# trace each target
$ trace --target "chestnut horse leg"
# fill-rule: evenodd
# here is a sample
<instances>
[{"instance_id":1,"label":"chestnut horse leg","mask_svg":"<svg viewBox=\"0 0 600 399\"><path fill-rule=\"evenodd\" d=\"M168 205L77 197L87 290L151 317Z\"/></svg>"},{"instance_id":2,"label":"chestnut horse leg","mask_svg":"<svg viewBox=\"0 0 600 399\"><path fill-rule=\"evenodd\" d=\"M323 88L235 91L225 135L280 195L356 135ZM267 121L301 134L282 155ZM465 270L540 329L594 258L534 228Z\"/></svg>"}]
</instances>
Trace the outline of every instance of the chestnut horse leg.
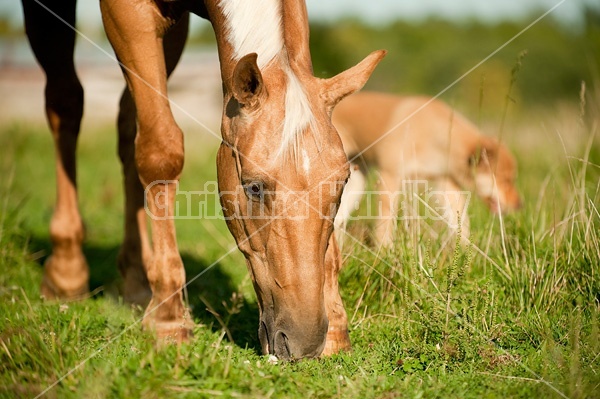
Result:
<instances>
[{"instance_id":1,"label":"chestnut horse leg","mask_svg":"<svg viewBox=\"0 0 600 399\"><path fill-rule=\"evenodd\" d=\"M135 105L129 89L125 88L121 97L118 121L119 142L118 153L123 166L125 201L125 213L124 240L118 258L119 269L124 279L124 285L123 296L125 301L143 306L148 305L152 295L146 275L146 267L152 256L152 251L146 225L146 213L144 207L144 189L140 181L135 163L135 148L134 141L136 133L136 124ZM172 73L178 62L183 51L188 32L189 14L185 14L180 21L167 32L164 39L164 52L168 77Z\"/></svg>"},{"instance_id":2,"label":"chestnut horse leg","mask_svg":"<svg viewBox=\"0 0 600 399\"><path fill-rule=\"evenodd\" d=\"M159 338L169 338L178 341L186 340L191 334L189 315L183 301L183 285L185 281L185 272L177 245L173 216L177 184L183 165L184 153L182 132L174 120L167 98L167 71L163 49L163 34L170 23L163 17L155 2L143 0L102 0L100 4L106 33L123 67L124 73L135 104L138 130L135 141L135 160L141 183L146 189L147 204L150 213L153 239L153 253L146 267L148 281L152 291L152 298L146 310L143 323L145 327L154 329Z\"/></svg>"},{"instance_id":3,"label":"chestnut horse leg","mask_svg":"<svg viewBox=\"0 0 600 399\"><path fill-rule=\"evenodd\" d=\"M337 240L332 232L326 254L325 265L325 278L324 293L326 310L329 323L325 347L322 353L325 356L337 353L343 350L349 350L351 347L347 326L348 322L346 313L339 292L338 278L342 265L341 258L341 254L337 244Z\"/></svg>"},{"instance_id":4,"label":"chestnut horse leg","mask_svg":"<svg viewBox=\"0 0 600 399\"><path fill-rule=\"evenodd\" d=\"M55 209L50 223L50 234L52 242L52 254L46 261L41 289L42 295L48 299L74 299L85 295L88 291L89 269L81 248L83 237L83 226L78 207L76 180L76 163L75 154L83 108L83 90L75 71L73 56L75 40L75 33L72 29L34 1L23 0L26 30L29 41L35 56L46 74L45 104L48 123L54 139L56 159L57 196ZM47 6L72 27L75 22L75 0L47 2Z\"/></svg>"}]
</instances>

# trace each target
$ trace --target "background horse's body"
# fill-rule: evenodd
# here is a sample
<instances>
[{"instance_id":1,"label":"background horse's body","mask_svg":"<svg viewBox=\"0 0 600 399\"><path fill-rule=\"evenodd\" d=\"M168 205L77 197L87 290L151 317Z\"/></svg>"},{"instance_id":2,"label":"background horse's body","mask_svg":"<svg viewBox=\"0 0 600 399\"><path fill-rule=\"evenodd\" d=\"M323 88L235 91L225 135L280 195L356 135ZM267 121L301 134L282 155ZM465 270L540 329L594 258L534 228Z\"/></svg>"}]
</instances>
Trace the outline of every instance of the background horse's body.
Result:
<instances>
[{"instance_id":1,"label":"background horse's body","mask_svg":"<svg viewBox=\"0 0 600 399\"><path fill-rule=\"evenodd\" d=\"M398 198L410 181L426 180L434 192L443 193L444 201L437 200L436 208L451 230L458 229L460 220L462 238L469 238L468 198L460 193L465 190L473 192L481 198L491 210L506 213L520 207L520 198L515 185L517 170L515 159L506 146L494 138L483 135L479 129L465 117L440 100L434 100L428 97L398 96L385 93L361 92L344 99L336 109L332 117L349 158L356 165L344 194L336 220L337 227L341 227L359 202L366 185L366 172L372 168L378 172L377 191L379 195L376 201L380 219L376 225L375 238L380 245L392 245L398 212Z\"/></svg>"},{"instance_id":2,"label":"background horse's body","mask_svg":"<svg viewBox=\"0 0 600 399\"><path fill-rule=\"evenodd\" d=\"M331 79L321 80L313 77L309 50L307 16L303 2L274 0L248 1L194 1L100 0L105 30L122 67L128 85L121 99L118 123L120 156L123 166L126 199L125 235L118 262L124 281L124 297L131 302L148 303L143 325L153 328L159 337L185 341L191 334L191 321L181 295L186 276L177 246L173 216L176 185L183 167L183 135L173 117L167 96L166 81L178 62L187 36L188 10L209 19L216 33L223 84L222 142L217 161L220 190L228 193L221 198L229 228L246 258L257 294L261 313L259 333L263 350L284 358L320 355L327 339L326 353L349 346L345 314L336 285L340 264L339 252L331 236L333 216L328 210L339 201L342 185L334 183L347 179L348 167L339 137L330 122L330 110L343 97L362 87L384 52L375 53L355 67ZM77 203L75 152L83 106L83 91L73 65L75 10L75 0L57 1L23 0L27 33L34 53L47 75L46 112L56 146L57 162L57 202L50 229L54 252L46 263L42 291L47 298L78 298L88 292L88 267L81 249L84 231ZM304 218L292 218L282 199L301 191L308 210ZM256 220L245 216L250 204L266 208L269 218ZM152 247L146 232L145 198L151 215ZM329 182L336 190L321 192L316 187Z\"/></svg>"}]
</instances>

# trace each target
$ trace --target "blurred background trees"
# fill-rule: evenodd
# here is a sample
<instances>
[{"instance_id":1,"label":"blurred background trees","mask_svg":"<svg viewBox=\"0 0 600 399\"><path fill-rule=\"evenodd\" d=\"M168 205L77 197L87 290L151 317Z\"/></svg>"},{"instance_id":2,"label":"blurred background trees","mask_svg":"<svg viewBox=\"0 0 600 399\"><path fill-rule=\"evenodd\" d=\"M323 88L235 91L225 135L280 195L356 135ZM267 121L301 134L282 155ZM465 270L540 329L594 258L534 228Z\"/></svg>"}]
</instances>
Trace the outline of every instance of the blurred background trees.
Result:
<instances>
[{"instance_id":1,"label":"blurred background trees","mask_svg":"<svg viewBox=\"0 0 600 399\"><path fill-rule=\"evenodd\" d=\"M345 20L335 24L313 24L311 31L311 48L316 76L327 77L351 66L372 50L379 48L389 49L389 53L368 83L368 88L391 92L435 95L521 31L533 18L517 21L504 22L492 25L473 20L461 23L432 19L416 23L398 21L385 26L369 26L357 20ZM513 41L466 77L451 95L471 104L478 104L481 96L485 105L495 107L503 103L511 80L511 73L521 52L527 51L512 91L512 98L525 105L547 105L552 102L568 99L577 100L582 81L586 81L588 87L600 83L600 11L587 8L583 26L565 26L550 18L543 19Z\"/></svg>"}]
</instances>

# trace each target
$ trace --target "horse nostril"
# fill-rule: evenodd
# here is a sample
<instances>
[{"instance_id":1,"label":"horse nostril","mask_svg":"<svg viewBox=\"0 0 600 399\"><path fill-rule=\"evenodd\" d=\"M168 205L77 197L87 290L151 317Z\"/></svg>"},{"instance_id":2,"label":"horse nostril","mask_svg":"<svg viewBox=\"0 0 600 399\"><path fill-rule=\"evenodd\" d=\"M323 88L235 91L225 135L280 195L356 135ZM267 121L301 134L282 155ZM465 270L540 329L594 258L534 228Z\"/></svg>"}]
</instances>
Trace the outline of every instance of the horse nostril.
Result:
<instances>
[{"instance_id":1,"label":"horse nostril","mask_svg":"<svg viewBox=\"0 0 600 399\"><path fill-rule=\"evenodd\" d=\"M292 354L291 355L290 350L288 344L288 339L286 335L282 331L278 331L275 336L274 341L274 354L278 357L284 359L290 359Z\"/></svg>"}]
</instances>

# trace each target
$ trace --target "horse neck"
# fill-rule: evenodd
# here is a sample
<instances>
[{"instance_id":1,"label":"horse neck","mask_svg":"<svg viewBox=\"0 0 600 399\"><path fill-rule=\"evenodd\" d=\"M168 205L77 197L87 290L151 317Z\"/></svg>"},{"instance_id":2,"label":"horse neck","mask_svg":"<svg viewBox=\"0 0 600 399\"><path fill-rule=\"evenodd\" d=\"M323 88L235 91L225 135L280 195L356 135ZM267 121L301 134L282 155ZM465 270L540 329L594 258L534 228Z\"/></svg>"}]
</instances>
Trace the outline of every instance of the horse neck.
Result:
<instances>
[{"instance_id":1,"label":"horse neck","mask_svg":"<svg viewBox=\"0 0 600 399\"><path fill-rule=\"evenodd\" d=\"M206 5L209 18L212 24L216 37L222 78L225 94L230 93L230 80L237 61L246 54L256 52L260 69L263 70L275 58L279 57L288 63L297 76L312 75L312 66L310 56L308 36L308 20L304 1L276 0L226 0L207 0ZM244 7L249 4L253 7L249 10Z\"/></svg>"}]
</instances>

